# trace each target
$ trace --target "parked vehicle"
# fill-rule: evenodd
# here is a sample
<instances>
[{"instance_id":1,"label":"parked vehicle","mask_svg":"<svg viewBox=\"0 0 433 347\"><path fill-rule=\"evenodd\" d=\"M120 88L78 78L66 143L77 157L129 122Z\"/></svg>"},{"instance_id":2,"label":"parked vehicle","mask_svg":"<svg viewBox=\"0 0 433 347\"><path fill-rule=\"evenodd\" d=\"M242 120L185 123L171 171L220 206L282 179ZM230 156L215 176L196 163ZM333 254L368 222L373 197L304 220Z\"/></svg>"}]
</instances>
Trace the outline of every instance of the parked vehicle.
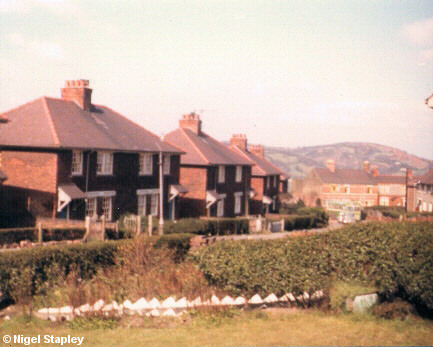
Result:
<instances>
[{"instance_id":1,"label":"parked vehicle","mask_svg":"<svg viewBox=\"0 0 433 347\"><path fill-rule=\"evenodd\" d=\"M344 224L353 223L357 220L356 219L355 213L346 211L339 213L338 221Z\"/></svg>"}]
</instances>

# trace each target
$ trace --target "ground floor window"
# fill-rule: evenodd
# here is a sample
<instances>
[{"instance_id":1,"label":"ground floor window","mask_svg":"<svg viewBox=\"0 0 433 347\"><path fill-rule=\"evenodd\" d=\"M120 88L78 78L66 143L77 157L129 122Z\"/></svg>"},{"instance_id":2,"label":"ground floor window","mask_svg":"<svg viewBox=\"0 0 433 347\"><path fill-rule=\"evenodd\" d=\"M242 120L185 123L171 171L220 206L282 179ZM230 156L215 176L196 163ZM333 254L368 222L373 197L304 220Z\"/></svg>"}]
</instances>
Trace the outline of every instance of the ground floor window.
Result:
<instances>
[{"instance_id":1,"label":"ground floor window","mask_svg":"<svg viewBox=\"0 0 433 347\"><path fill-rule=\"evenodd\" d=\"M106 221L111 221L112 217L112 198L111 196L109 197L103 197L102 200L102 211Z\"/></svg>"},{"instance_id":2,"label":"ground floor window","mask_svg":"<svg viewBox=\"0 0 433 347\"><path fill-rule=\"evenodd\" d=\"M87 199L86 208L86 216L92 218L96 217L97 198L95 197L93 198L89 198Z\"/></svg>"},{"instance_id":3,"label":"ground floor window","mask_svg":"<svg viewBox=\"0 0 433 347\"><path fill-rule=\"evenodd\" d=\"M389 197L382 197L384 196L380 197L380 205L383 206L389 206Z\"/></svg>"},{"instance_id":4,"label":"ground floor window","mask_svg":"<svg viewBox=\"0 0 433 347\"><path fill-rule=\"evenodd\" d=\"M150 210L150 214L153 216L157 216L158 212L158 194L151 194L151 198L150 202L151 202Z\"/></svg>"},{"instance_id":5,"label":"ground floor window","mask_svg":"<svg viewBox=\"0 0 433 347\"><path fill-rule=\"evenodd\" d=\"M217 202L217 217L223 217L224 213L224 199L222 199Z\"/></svg>"},{"instance_id":6,"label":"ground floor window","mask_svg":"<svg viewBox=\"0 0 433 347\"><path fill-rule=\"evenodd\" d=\"M146 195L142 194L144 195L138 195L138 210L137 214L142 216L146 216L146 208L147 200Z\"/></svg>"},{"instance_id":7,"label":"ground floor window","mask_svg":"<svg viewBox=\"0 0 433 347\"><path fill-rule=\"evenodd\" d=\"M241 213L242 197L242 192L238 193L235 193L235 208L234 213L237 214Z\"/></svg>"}]
</instances>

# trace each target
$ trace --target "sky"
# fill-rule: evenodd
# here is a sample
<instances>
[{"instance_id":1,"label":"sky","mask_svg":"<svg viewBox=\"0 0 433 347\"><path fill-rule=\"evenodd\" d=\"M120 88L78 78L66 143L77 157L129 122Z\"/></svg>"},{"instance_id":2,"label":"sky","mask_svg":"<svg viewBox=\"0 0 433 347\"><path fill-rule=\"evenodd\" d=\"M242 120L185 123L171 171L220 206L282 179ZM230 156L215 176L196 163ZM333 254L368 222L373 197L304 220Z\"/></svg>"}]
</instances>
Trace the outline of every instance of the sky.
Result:
<instances>
[{"instance_id":1,"label":"sky","mask_svg":"<svg viewBox=\"0 0 433 347\"><path fill-rule=\"evenodd\" d=\"M93 90L91 102L108 106L158 135L165 134L177 128L182 115L195 111L201 115L203 131L219 140L229 140L232 134L247 134L248 143L291 148L346 142L371 142L398 148L433 161L433 111L424 102L433 92L433 1L326 1L200 1L18 0L0 0L0 113L42 96L59 97L66 80L88 79Z\"/></svg>"}]
</instances>

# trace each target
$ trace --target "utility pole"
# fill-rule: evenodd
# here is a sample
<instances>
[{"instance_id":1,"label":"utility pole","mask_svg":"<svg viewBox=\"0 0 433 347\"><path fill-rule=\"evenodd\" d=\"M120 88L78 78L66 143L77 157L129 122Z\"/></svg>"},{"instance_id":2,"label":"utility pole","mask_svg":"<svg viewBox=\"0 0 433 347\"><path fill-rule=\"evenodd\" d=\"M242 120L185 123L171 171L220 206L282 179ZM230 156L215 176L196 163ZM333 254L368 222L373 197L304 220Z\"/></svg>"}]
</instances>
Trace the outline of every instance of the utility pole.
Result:
<instances>
[{"instance_id":1,"label":"utility pole","mask_svg":"<svg viewBox=\"0 0 433 347\"><path fill-rule=\"evenodd\" d=\"M161 147L157 144L159 148L159 234L162 235L164 234L164 229L163 208L163 192L164 194L163 187L164 180L163 173L163 155ZM163 140L162 134L161 136L161 140Z\"/></svg>"},{"instance_id":2,"label":"utility pole","mask_svg":"<svg viewBox=\"0 0 433 347\"><path fill-rule=\"evenodd\" d=\"M407 214L408 210L408 168L406 168L405 186L405 211Z\"/></svg>"}]
</instances>

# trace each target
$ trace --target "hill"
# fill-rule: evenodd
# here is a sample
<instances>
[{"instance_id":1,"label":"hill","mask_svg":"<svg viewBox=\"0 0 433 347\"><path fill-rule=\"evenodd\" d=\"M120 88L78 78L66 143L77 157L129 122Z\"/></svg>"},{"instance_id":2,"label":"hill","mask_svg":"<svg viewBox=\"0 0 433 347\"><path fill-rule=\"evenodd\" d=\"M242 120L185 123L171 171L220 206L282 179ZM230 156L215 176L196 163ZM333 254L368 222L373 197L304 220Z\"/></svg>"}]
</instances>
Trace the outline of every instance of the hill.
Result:
<instances>
[{"instance_id":1,"label":"hill","mask_svg":"<svg viewBox=\"0 0 433 347\"><path fill-rule=\"evenodd\" d=\"M419 175L425 172L431 167L433 167L433 161L417 157L399 149L372 143L365 143L347 142L328 145L306 147L302 147L294 149L290 148L265 147L265 154L268 159L294 177L302 178L306 176L313 167L325 167L328 159L335 160L337 168L348 168L361 169L365 160L369 161L371 166L377 166L382 174L404 174L406 167L413 170L414 175Z\"/></svg>"}]
</instances>

